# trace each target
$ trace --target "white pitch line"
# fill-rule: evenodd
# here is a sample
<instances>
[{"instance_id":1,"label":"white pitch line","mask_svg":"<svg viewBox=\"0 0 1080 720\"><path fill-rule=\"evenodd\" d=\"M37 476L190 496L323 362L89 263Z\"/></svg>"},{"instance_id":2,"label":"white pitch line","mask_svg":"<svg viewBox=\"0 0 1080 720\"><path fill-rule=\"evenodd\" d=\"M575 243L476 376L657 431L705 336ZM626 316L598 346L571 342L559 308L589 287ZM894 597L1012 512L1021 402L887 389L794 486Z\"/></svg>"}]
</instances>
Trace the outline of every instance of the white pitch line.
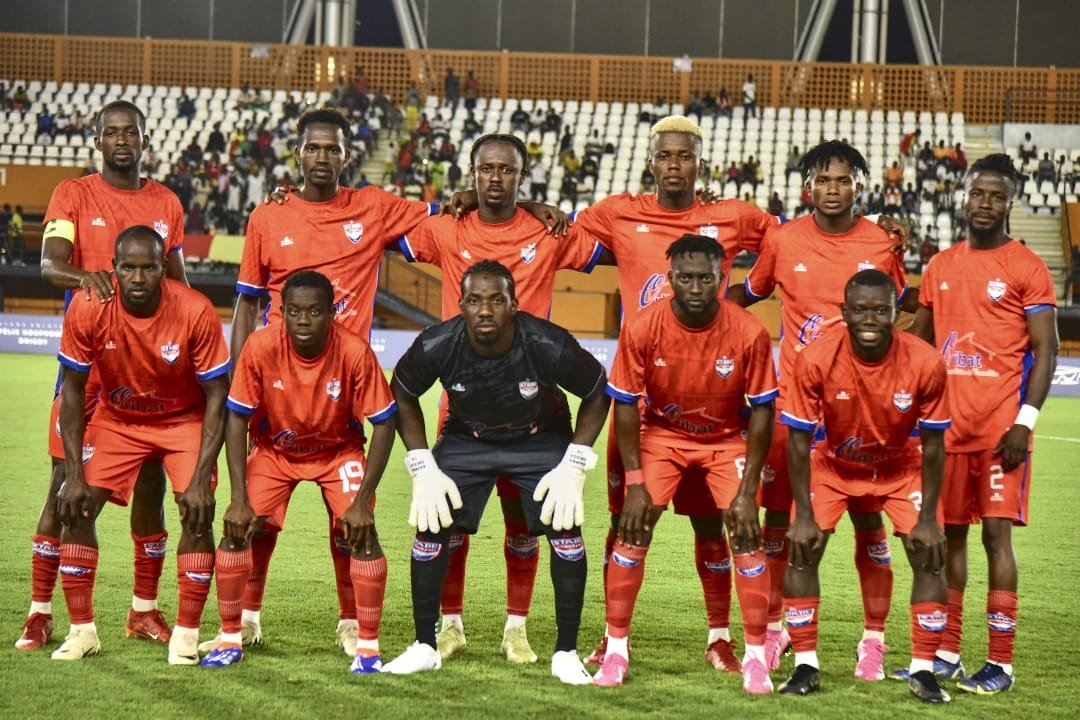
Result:
<instances>
[{"instance_id":1,"label":"white pitch line","mask_svg":"<svg viewBox=\"0 0 1080 720\"><path fill-rule=\"evenodd\" d=\"M1080 438L1055 436L1037 435L1036 438L1041 440L1064 441L1062 442L1080 443Z\"/></svg>"}]
</instances>

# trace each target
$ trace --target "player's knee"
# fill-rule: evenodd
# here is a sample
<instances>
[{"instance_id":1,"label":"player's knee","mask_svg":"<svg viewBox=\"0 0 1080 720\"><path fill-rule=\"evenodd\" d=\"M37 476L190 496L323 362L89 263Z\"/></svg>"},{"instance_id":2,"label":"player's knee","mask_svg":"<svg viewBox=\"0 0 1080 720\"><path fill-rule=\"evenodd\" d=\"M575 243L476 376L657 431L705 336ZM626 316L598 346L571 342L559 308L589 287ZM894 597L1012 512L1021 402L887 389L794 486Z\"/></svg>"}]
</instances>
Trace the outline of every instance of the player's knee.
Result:
<instances>
[{"instance_id":1,"label":"player's knee","mask_svg":"<svg viewBox=\"0 0 1080 720\"><path fill-rule=\"evenodd\" d=\"M881 513L876 512L872 513L860 512L849 512L852 522L855 529L861 531L869 531L876 530L884 526L883 519Z\"/></svg>"},{"instance_id":2,"label":"player's knee","mask_svg":"<svg viewBox=\"0 0 1080 720\"><path fill-rule=\"evenodd\" d=\"M716 515L714 516L690 516L689 518L694 534L702 538L713 539L718 539L724 537L724 524L722 515Z\"/></svg>"},{"instance_id":3,"label":"player's knee","mask_svg":"<svg viewBox=\"0 0 1080 720\"><path fill-rule=\"evenodd\" d=\"M1013 554L1011 526L1011 522L1007 520L998 518L983 518L982 541L985 549L990 556L1006 554L1010 556Z\"/></svg>"}]
</instances>

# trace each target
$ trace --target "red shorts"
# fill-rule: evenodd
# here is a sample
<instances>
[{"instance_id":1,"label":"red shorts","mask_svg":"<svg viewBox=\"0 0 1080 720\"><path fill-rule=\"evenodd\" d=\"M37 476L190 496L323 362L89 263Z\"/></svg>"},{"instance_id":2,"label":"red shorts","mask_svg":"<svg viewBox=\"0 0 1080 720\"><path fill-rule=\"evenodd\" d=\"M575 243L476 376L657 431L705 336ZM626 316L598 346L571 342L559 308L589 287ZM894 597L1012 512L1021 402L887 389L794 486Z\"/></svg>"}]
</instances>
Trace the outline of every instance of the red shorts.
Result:
<instances>
[{"instance_id":1,"label":"red shorts","mask_svg":"<svg viewBox=\"0 0 1080 720\"><path fill-rule=\"evenodd\" d=\"M946 453L941 503L944 509L946 523L959 525L979 523L980 518L1009 518L1015 525L1027 525L1031 475L1031 454L1016 468L1008 472L1003 471L1000 456L992 456L992 449L967 453Z\"/></svg>"},{"instance_id":2,"label":"red shorts","mask_svg":"<svg viewBox=\"0 0 1080 720\"><path fill-rule=\"evenodd\" d=\"M710 514L729 507L738 490L745 461L745 447L721 449L706 448L698 449L674 448L663 446L646 446L641 447L641 462L645 477L645 484L654 505L666 507L669 502L678 495L678 490L685 484L706 488L709 493L709 503L705 509ZM691 476L690 470L698 471Z\"/></svg>"},{"instance_id":3,"label":"red shorts","mask_svg":"<svg viewBox=\"0 0 1080 720\"><path fill-rule=\"evenodd\" d=\"M817 524L825 532L832 532L845 511L876 506L885 512L891 521L896 534L908 534L917 522L922 500L921 468L917 466L890 473L847 469L837 465L820 453L812 453L810 462L811 476L811 502ZM942 512L939 504L937 520L942 521Z\"/></svg>"},{"instance_id":4,"label":"red shorts","mask_svg":"<svg viewBox=\"0 0 1080 720\"><path fill-rule=\"evenodd\" d=\"M791 511L793 500L789 483L787 456L788 426L778 421L774 425L771 443L761 472L761 504L763 508L787 514Z\"/></svg>"},{"instance_id":5,"label":"red shorts","mask_svg":"<svg viewBox=\"0 0 1080 720\"><path fill-rule=\"evenodd\" d=\"M50 428L48 436L48 452L51 457L60 460L64 460L65 456L62 439L59 418L61 397L58 392L53 400L50 412ZM86 422L89 423L97 406L100 385L96 371L92 368L85 387L85 410Z\"/></svg>"},{"instance_id":6,"label":"red shorts","mask_svg":"<svg viewBox=\"0 0 1080 720\"><path fill-rule=\"evenodd\" d=\"M202 420L173 423L145 424L100 420L96 418L87 427L84 435L83 460L84 475L88 485L110 490L110 501L127 506L142 464L148 460L157 460L162 462L175 494L181 494L187 490L196 468L202 436ZM216 468L211 486L216 488Z\"/></svg>"},{"instance_id":7,"label":"red shorts","mask_svg":"<svg viewBox=\"0 0 1080 720\"><path fill-rule=\"evenodd\" d=\"M498 496L502 499L513 500L520 500L520 491L518 487L506 477L499 477L496 481L496 488ZM447 395L445 391L442 391L438 404L439 413L438 418L438 427L440 431L448 413Z\"/></svg>"},{"instance_id":8,"label":"red shorts","mask_svg":"<svg viewBox=\"0 0 1080 720\"><path fill-rule=\"evenodd\" d=\"M294 461L259 443L249 454L247 462L247 496L256 516L269 518L269 522L283 529L290 496L301 481L312 481L319 485L324 501L333 515L335 521L339 521L353 502L362 484L366 467L366 459L362 449L355 447L345 449L335 454L327 454L308 461Z\"/></svg>"}]
</instances>

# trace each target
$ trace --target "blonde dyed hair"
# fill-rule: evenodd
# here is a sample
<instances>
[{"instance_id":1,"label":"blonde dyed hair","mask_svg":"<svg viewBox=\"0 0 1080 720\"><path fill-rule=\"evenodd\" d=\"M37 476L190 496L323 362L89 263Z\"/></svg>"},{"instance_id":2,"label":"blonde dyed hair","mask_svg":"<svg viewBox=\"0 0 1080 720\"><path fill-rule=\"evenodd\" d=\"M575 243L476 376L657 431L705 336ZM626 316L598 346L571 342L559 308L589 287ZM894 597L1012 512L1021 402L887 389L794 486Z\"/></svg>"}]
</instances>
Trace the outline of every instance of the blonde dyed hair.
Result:
<instances>
[{"instance_id":1,"label":"blonde dyed hair","mask_svg":"<svg viewBox=\"0 0 1080 720\"><path fill-rule=\"evenodd\" d=\"M654 123L650 129L650 155L654 148L656 140L661 133L678 133L687 134L692 137L695 154L700 158L702 153L703 141L701 129L694 121L683 115L672 115L663 118Z\"/></svg>"}]
</instances>

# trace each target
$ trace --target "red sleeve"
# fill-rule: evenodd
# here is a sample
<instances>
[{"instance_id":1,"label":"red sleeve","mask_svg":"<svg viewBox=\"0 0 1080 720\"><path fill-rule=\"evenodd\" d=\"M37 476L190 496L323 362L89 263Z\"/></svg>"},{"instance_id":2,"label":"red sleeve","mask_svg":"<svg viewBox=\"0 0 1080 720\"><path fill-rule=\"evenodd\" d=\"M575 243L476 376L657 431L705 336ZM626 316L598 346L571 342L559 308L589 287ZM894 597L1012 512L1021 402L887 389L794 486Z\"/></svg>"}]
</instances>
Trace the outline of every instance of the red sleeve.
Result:
<instances>
[{"instance_id":1,"label":"red sleeve","mask_svg":"<svg viewBox=\"0 0 1080 720\"><path fill-rule=\"evenodd\" d=\"M207 300L194 310L196 315L192 322L191 341L191 356L195 367L196 377L201 383L227 373L230 367L229 352L225 342L223 327L214 309Z\"/></svg>"},{"instance_id":2,"label":"red sleeve","mask_svg":"<svg viewBox=\"0 0 1080 720\"><path fill-rule=\"evenodd\" d=\"M234 371L226 404L229 409L243 415L249 415L262 405L262 385L260 367L256 355L263 343L255 342L255 336L243 345ZM277 332L276 327L259 332Z\"/></svg>"},{"instance_id":3,"label":"red sleeve","mask_svg":"<svg viewBox=\"0 0 1080 720\"><path fill-rule=\"evenodd\" d=\"M89 372L95 356L92 330L95 324L93 316L93 308L80 291L74 297L64 317L58 360L67 368L80 372Z\"/></svg>"},{"instance_id":4,"label":"red sleeve","mask_svg":"<svg viewBox=\"0 0 1080 720\"><path fill-rule=\"evenodd\" d=\"M433 216L422 221L402 236L398 242L399 249L404 257L410 262L426 262L441 268L441 262L442 256L440 239L445 229L443 216Z\"/></svg>"},{"instance_id":5,"label":"red sleeve","mask_svg":"<svg viewBox=\"0 0 1080 720\"><path fill-rule=\"evenodd\" d=\"M1037 258L1031 258L1030 264L1030 273L1023 285L1021 292L1021 299L1026 314L1045 308L1047 306L1057 306L1056 291L1051 276L1044 262Z\"/></svg>"},{"instance_id":6,"label":"red sleeve","mask_svg":"<svg viewBox=\"0 0 1080 720\"><path fill-rule=\"evenodd\" d=\"M766 233L770 228L778 226L779 222L777 218L746 202L735 200L733 202L739 218L739 247L752 252L759 252Z\"/></svg>"},{"instance_id":7,"label":"red sleeve","mask_svg":"<svg viewBox=\"0 0 1080 720\"><path fill-rule=\"evenodd\" d=\"M169 222L169 227L168 236L165 242L165 246L166 255L172 252L182 249L185 237L184 232L184 215L179 202L175 195L170 192L171 197L169 205L170 209L168 224Z\"/></svg>"},{"instance_id":8,"label":"red sleeve","mask_svg":"<svg viewBox=\"0 0 1080 720\"><path fill-rule=\"evenodd\" d=\"M259 212L264 208L257 208L252 214L249 220L243 248L242 257L237 282L237 292L245 295L254 296L266 295L269 278L269 269L263 258L263 235L262 228L264 212Z\"/></svg>"},{"instance_id":9,"label":"red sleeve","mask_svg":"<svg viewBox=\"0 0 1080 720\"><path fill-rule=\"evenodd\" d=\"M771 295L776 285L775 273L776 263L776 235L771 231L765 235L760 245L758 258L746 277L745 282L745 288L748 296L754 300L765 299Z\"/></svg>"},{"instance_id":10,"label":"red sleeve","mask_svg":"<svg viewBox=\"0 0 1080 720\"><path fill-rule=\"evenodd\" d=\"M908 288L906 273L903 264L903 259L901 255L897 253L890 253L891 261L887 273L894 282L897 289L897 300L901 297Z\"/></svg>"},{"instance_id":11,"label":"red sleeve","mask_svg":"<svg viewBox=\"0 0 1080 720\"><path fill-rule=\"evenodd\" d=\"M583 272L591 272L599 258L602 251L602 247L597 238L582 226L574 224L565 239L561 244L561 248L558 268L576 270Z\"/></svg>"},{"instance_id":12,"label":"red sleeve","mask_svg":"<svg viewBox=\"0 0 1080 720\"><path fill-rule=\"evenodd\" d=\"M73 206L74 201L72 195L68 190L69 182L62 182L53 190L44 218L45 224L54 219L63 219L75 222L77 215Z\"/></svg>"},{"instance_id":13,"label":"red sleeve","mask_svg":"<svg viewBox=\"0 0 1080 720\"><path fill-rule=\"evenodd\" d=\"M937 265L935 256L931 258L924 268L919 295L919 303L932 311L934 307L934 302L938 291L938 287L934 277Z\"/></svg>"},{"instance_id":14,"label":"red sleeve","mask_svg":"<svg viewBox=\"0 0 1080 720\"><path fill-rule=\"evenodd\" d=\"M392 245L402 236L412 231L426 218L434 213L434 206L422 201L409 201L383 190L369 186L364 192L369 192L378 204L378 209L385 231L385 240L388 245Z\"/></svg>"},{"instance_id":15,"label":"red sleeve","mask_svg":"<svg viewBox=\"0 0 1080 720\"><path fill-rule=\"evenodd\" d=\"M946 399L947 373L944 364L935 352L932 356L928 356L922 371L923 378L920 384L920 394L919 398L920 414L919 422L920 426L932 429L946 429L950 423L950 413Z\"/></svg>"},{"instance_id":16,"label":"red sleeve","mask_svg":"<svg viewBox=\"0 0 1080 720\"><path fill-rule=\"evenodd\" d=\"M642 323L636 322L629 327L625 327L619 338L615 359L608 379L607 394L619 402L636 402L645 392L645 349L636 339L634 329Z\"/></svg>"},{"instance_id":17,"label":"red sleeve","mask_svg":"<svg viewBox=\"0 0 1080 720\"><path fill-rule=\"evenodd\" d=\"M373 423L383 422L396 412L396 404L384 373L371 347L365 347L365 351L356 368L356 396L353 400L353 415L358 418L365 418Z\"/></svg>"},{"instance_id":18,"label":"red sleeve","mask_svg":"<svg viewBox=\"0 0 1080 720\"><path fill-rule=\"evenodd\" d=\"M748 368L746 375L746 394L751 405L756 405L774 401L779 393L776 373L773 361L771 339L767 330L763 326L757 325L747 328L746 335L745 367Z\"/></svg>"},{"instance_id":19,"label":"red sleeve","mask_svg":"<svg viewBox=\"0 0 1080 720\"><path fill-rule=\"evenodd\" d=\"M613 228L616 217L614 210L614 205L618 196L613 196L590 206L574 214L573 221L575 226L579 225L598 240L603 246L614 253L614 241Z\"/></svg>"},{"instance_id":20,"label":"red sleeve","mask_svg":"<svg viewBox=\"0 0 1080 720\"><path fill-rule=\"evenodd\" d=\"M804 352L797 355L791 380L788 385L789 391L785 401L785 408L781 414L781 421L797 430L812 432L821 419L822 411L822 384L818 376L818 368L807 361L807 354Z\"/></svg>"}]
</instances>

